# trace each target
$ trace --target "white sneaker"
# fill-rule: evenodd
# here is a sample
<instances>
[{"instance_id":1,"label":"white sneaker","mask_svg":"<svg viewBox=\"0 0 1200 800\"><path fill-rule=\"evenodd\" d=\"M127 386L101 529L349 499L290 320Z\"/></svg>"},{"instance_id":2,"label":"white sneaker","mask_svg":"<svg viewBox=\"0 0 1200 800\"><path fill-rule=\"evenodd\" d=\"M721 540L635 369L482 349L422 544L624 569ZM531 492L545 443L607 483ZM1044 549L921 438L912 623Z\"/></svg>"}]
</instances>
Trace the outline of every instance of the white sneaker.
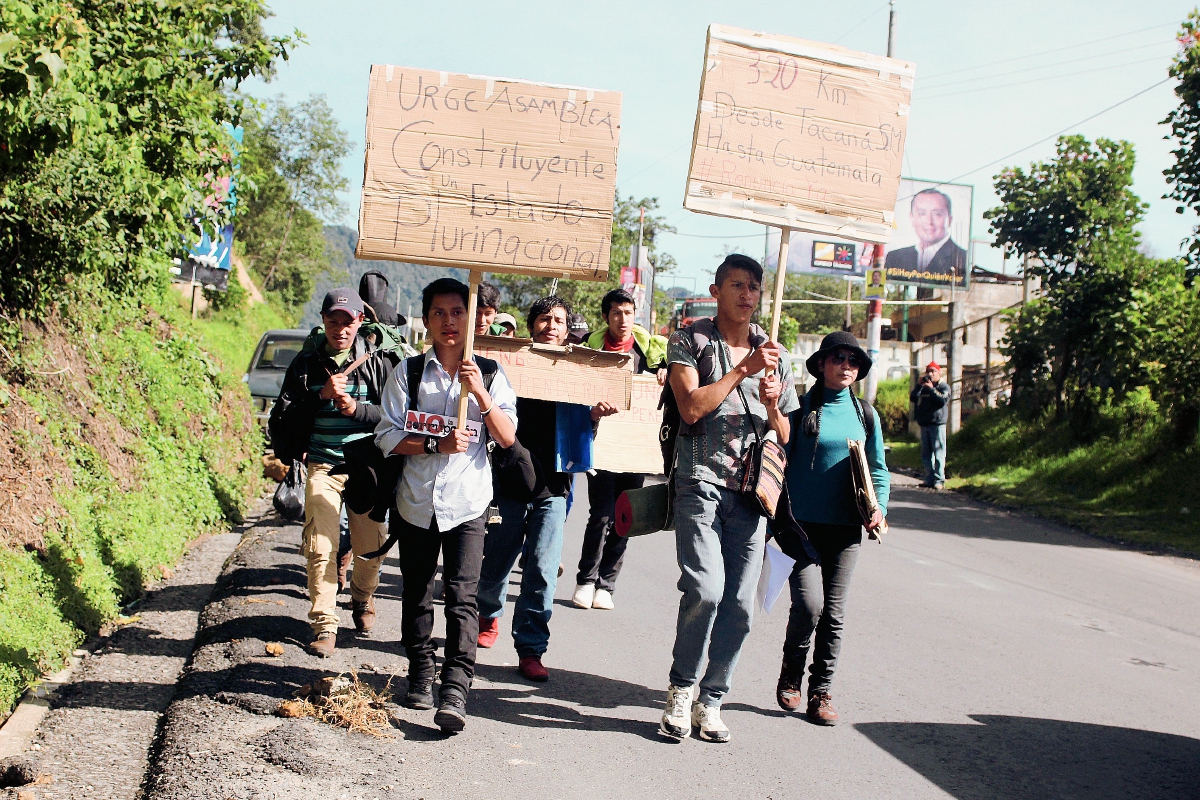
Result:
<instances>
[{"instance_id":1,"label":"white sneaker","mask_svg":"<svg viewBox=\"0 0 1200 800\"><path fill-rule=\"evenodd\" d=\"M699 735L702 740L711 742L724 743L729 741L730 735L729 730L721 719L719 706L709 706L699 702L694 702L691 708L691 725L699 729Z\"/></svg>"},{"instance_id":2,"label":"white sneaker","mask_svg":"<svg viewBox=\"0 0 1200 800\"><path fill-rule=\"evenodd\" d=\"M610 591L603 589L596 589L592 603L592 609L613 610L615 606Z\"/></svg>"},{"instance_id":3,"label":"white sneaker","mask_svg":"<svg viewBox=\"0 0 1200 800\"><path fill-rule=\"evenodd\" d=\"M666 703L660 724L660 733L676 739L685 739L690 732L688 709L691 702L693 687L677 687L673 685L669 688Z\"/></svg>"},{"instance_id":4,"label":"white sneaker","mask_svg":"<svg viewBox=\"0 0 1200 800\"><path fill-rule=\"evenodd\" d=\"M594 597L596 593L594 584L584 584L582 585L577 585L572 598L572 604L576 607L582 609L589 609L593 607Z\"/></svg>"}]
</instances>

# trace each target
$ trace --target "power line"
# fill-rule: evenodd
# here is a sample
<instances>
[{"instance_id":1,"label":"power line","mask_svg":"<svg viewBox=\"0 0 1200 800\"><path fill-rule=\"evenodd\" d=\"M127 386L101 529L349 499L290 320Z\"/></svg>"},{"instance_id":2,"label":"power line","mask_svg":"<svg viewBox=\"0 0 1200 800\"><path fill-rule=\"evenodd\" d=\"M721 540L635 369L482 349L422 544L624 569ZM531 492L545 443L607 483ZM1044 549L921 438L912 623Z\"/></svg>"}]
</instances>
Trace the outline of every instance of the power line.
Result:
<instances>
[{"instance_id":1,"label":"power line","mask_svg":"<svg viewBox=\"0 0 1200 800\"><path fill-rule=\"evenodd\" d=\"M839 43L886 7L888 6L889 2L885 2L875 10L871 12L848 30L836 39L835 39L833 43Z\"/></svg>"},{"instance_id":2,"label":"power line","mask_svg":"<svg viewBox=\"0 0 1200 800\"><path fill-rule=\"evenodd\" d=\"M1068 73L1025 80L959 90L926 96L921 96L915 99L926 100L937 99L967 93L983 91L988 91L1039 82L1083 75L1113 69L1150 63L1160 61L1162 56L1150 58Z\"/></svg>"},{"instance_id":3,"label":"power line","mask_svg":"<svg viewBox=\"0 0 1200 800\"><path fill-rule=\"evenodd\" d=\"M932 86L925 84L919 89L940 89L958 84L989 80L1010 75L1019 74L1023 72L1035 71L1052 67L1081 62L1154 47L1159 47L1165 44L1171 44L1171 41L1160 41L1134 47L1094 54L1078 58L998 73L983 76L979 76L941 83L936 83Z\"/></svg>"},{"instance_id":4,"label":"power line","mask_svg":"<svg viewBox=\"0 0 1200 800\"><path fill-rule=\"evenodd\" d=\"M640 177L664 161L673 156L685 148L691 146L691 142L687 141L681 146L676 148L652 163L631 177L623 179L626 185Z\"/></svg>"},{"instance_id":5,"label":"power line","mask_svg":"<svg viewBox=\"0 0 1200 800\"><path fill-rule=\"evenodd\" d=\"M1172 80L1169 76L1117 102L1102 110L1068 126L1057 132L1043 138L981 166L972 169L938 185L950 184L981 170L994 166L1038 145L1055 138L1077 127L1097 118L1122 105Z\"/></svg>"},{"instance_id":6,"label":"power line","mask_svg":"<svg viewBox=\"0 0 1200 800\"><path fill-rule=\"evenodd\" d=\"M972 67L963 67L923 76L925 80L957 73L976 70L1001 64L1010 63L1014 61L1025 61L1032 57L1042 56L1074 49L1116 39L1123 38L1159 28L1179 25L1175 20L1150 26L1130 32L1125 33L1045 51L1038 53L1019 56L986 63Z\"/></svg>"}]
</instances>

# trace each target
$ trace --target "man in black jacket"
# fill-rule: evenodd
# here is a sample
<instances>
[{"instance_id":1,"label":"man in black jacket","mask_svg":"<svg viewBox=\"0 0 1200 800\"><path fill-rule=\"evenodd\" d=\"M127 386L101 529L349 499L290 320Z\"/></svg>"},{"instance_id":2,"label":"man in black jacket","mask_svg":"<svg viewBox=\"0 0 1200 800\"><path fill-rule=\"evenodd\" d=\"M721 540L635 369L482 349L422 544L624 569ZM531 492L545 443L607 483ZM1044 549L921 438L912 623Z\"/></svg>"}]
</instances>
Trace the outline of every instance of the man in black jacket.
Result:
<instances>
[{"instance_id":1,"label":"man in black jacket","mask_svg":"<svg viewBox=\"0 0 1200 800\"><path fill-rule=\"evenodd\" d=\"M910 401L916 406L915 419L921 429L921 452L925 473L923 485L930 488L941 489L945 479L946 427L950 389L947 383L942 380L940 366L935 362L930 362L918 385L910 394Z\"/></svg>"},{"instance_id":2,"label":"man in black jacket","mask_svg":"<svg viewBox=\"0 0 1200 800\"><path fill-rule=\"evenodd\" d=\"M308 616L315 635L309 649L315 655L326 658L334 652L339 621L336 611L338 538L346 475L329 473L344 460L342 449L346 444L371 435L381 416L379 405L384 384L399 359L392 353L378 350L358 333L364 318L363 300L352 288L340 287L328 292L322 305L323 339L302 351L289 366L270 423L270 434L278 457L287 462L307 457L308 469L305 504L305 522L301 550L307 561L308 589L312 605ZM353 618L357 632L366 636L376 620L373 599L382 557L355 562L351 584ZM378 549L386 539L386 526L364 514L348 513L353 552L366 553Z\"/></svg>"}]
</instances>

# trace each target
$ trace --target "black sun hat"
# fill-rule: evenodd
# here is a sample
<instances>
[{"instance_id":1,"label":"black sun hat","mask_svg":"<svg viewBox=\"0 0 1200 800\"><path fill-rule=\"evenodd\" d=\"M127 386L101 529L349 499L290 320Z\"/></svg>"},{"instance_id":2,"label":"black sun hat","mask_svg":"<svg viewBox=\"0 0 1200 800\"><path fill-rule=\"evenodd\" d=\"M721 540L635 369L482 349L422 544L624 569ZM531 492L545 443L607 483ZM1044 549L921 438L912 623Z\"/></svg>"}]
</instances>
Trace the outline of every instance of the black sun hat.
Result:
<instances>
[{"instance_id":1,"label":"black sun hat","mask_svg":"<svg viewBox=\"0 0 1200 800\"><path fill-rule=\"evenodd\" d=\"M858 376L860 380L870 371L873 362L859 344L857 339L852 333L844 331L837 331L827 335L823 338L819 349L809 356L805 363L809 373L818 378L822 377L819 370L818 361L840 347L851 350L862 365Z\"/></svg>"}]
</instances>

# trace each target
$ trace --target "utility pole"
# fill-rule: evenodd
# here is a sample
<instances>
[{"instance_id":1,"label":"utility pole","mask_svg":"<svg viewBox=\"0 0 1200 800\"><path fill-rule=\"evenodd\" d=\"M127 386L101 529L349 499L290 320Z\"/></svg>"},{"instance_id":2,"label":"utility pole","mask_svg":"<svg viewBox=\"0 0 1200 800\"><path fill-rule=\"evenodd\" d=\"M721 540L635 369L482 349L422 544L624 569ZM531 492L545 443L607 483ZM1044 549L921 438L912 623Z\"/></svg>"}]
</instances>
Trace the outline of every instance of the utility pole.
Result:
<instances>
[{"instance_id":1,"label":"utility pole","mask_svg":"<svg viewBox=\"0 0 1200 800\"><path fill-rule=\"evenodd\" d=\"M876 361L881 347L882 316L883 300L873 300L868 307L867 318L867 352L872 361ZM893 58L896 34L896 17L895 0L890 0L887 46L887 56ZM875 402L879 378L879 369L873 369L866 377L863 395L866 402L871 404ZM882 269L884 262L884 244L875 244L874 249L873 268Z\"/></svg>"},{"instance_id":2,"label":"utility pole","mask_svg":"<svg viewBox=\"0 0 1200 800\"><path fill-rule=\"evenodd\" d=\"M892 57L894 53L894 46L896 31L896 17L895 0L889 0L889 15L887 49L886 53L888 57Z\"/></svg>"}]
</instances>

